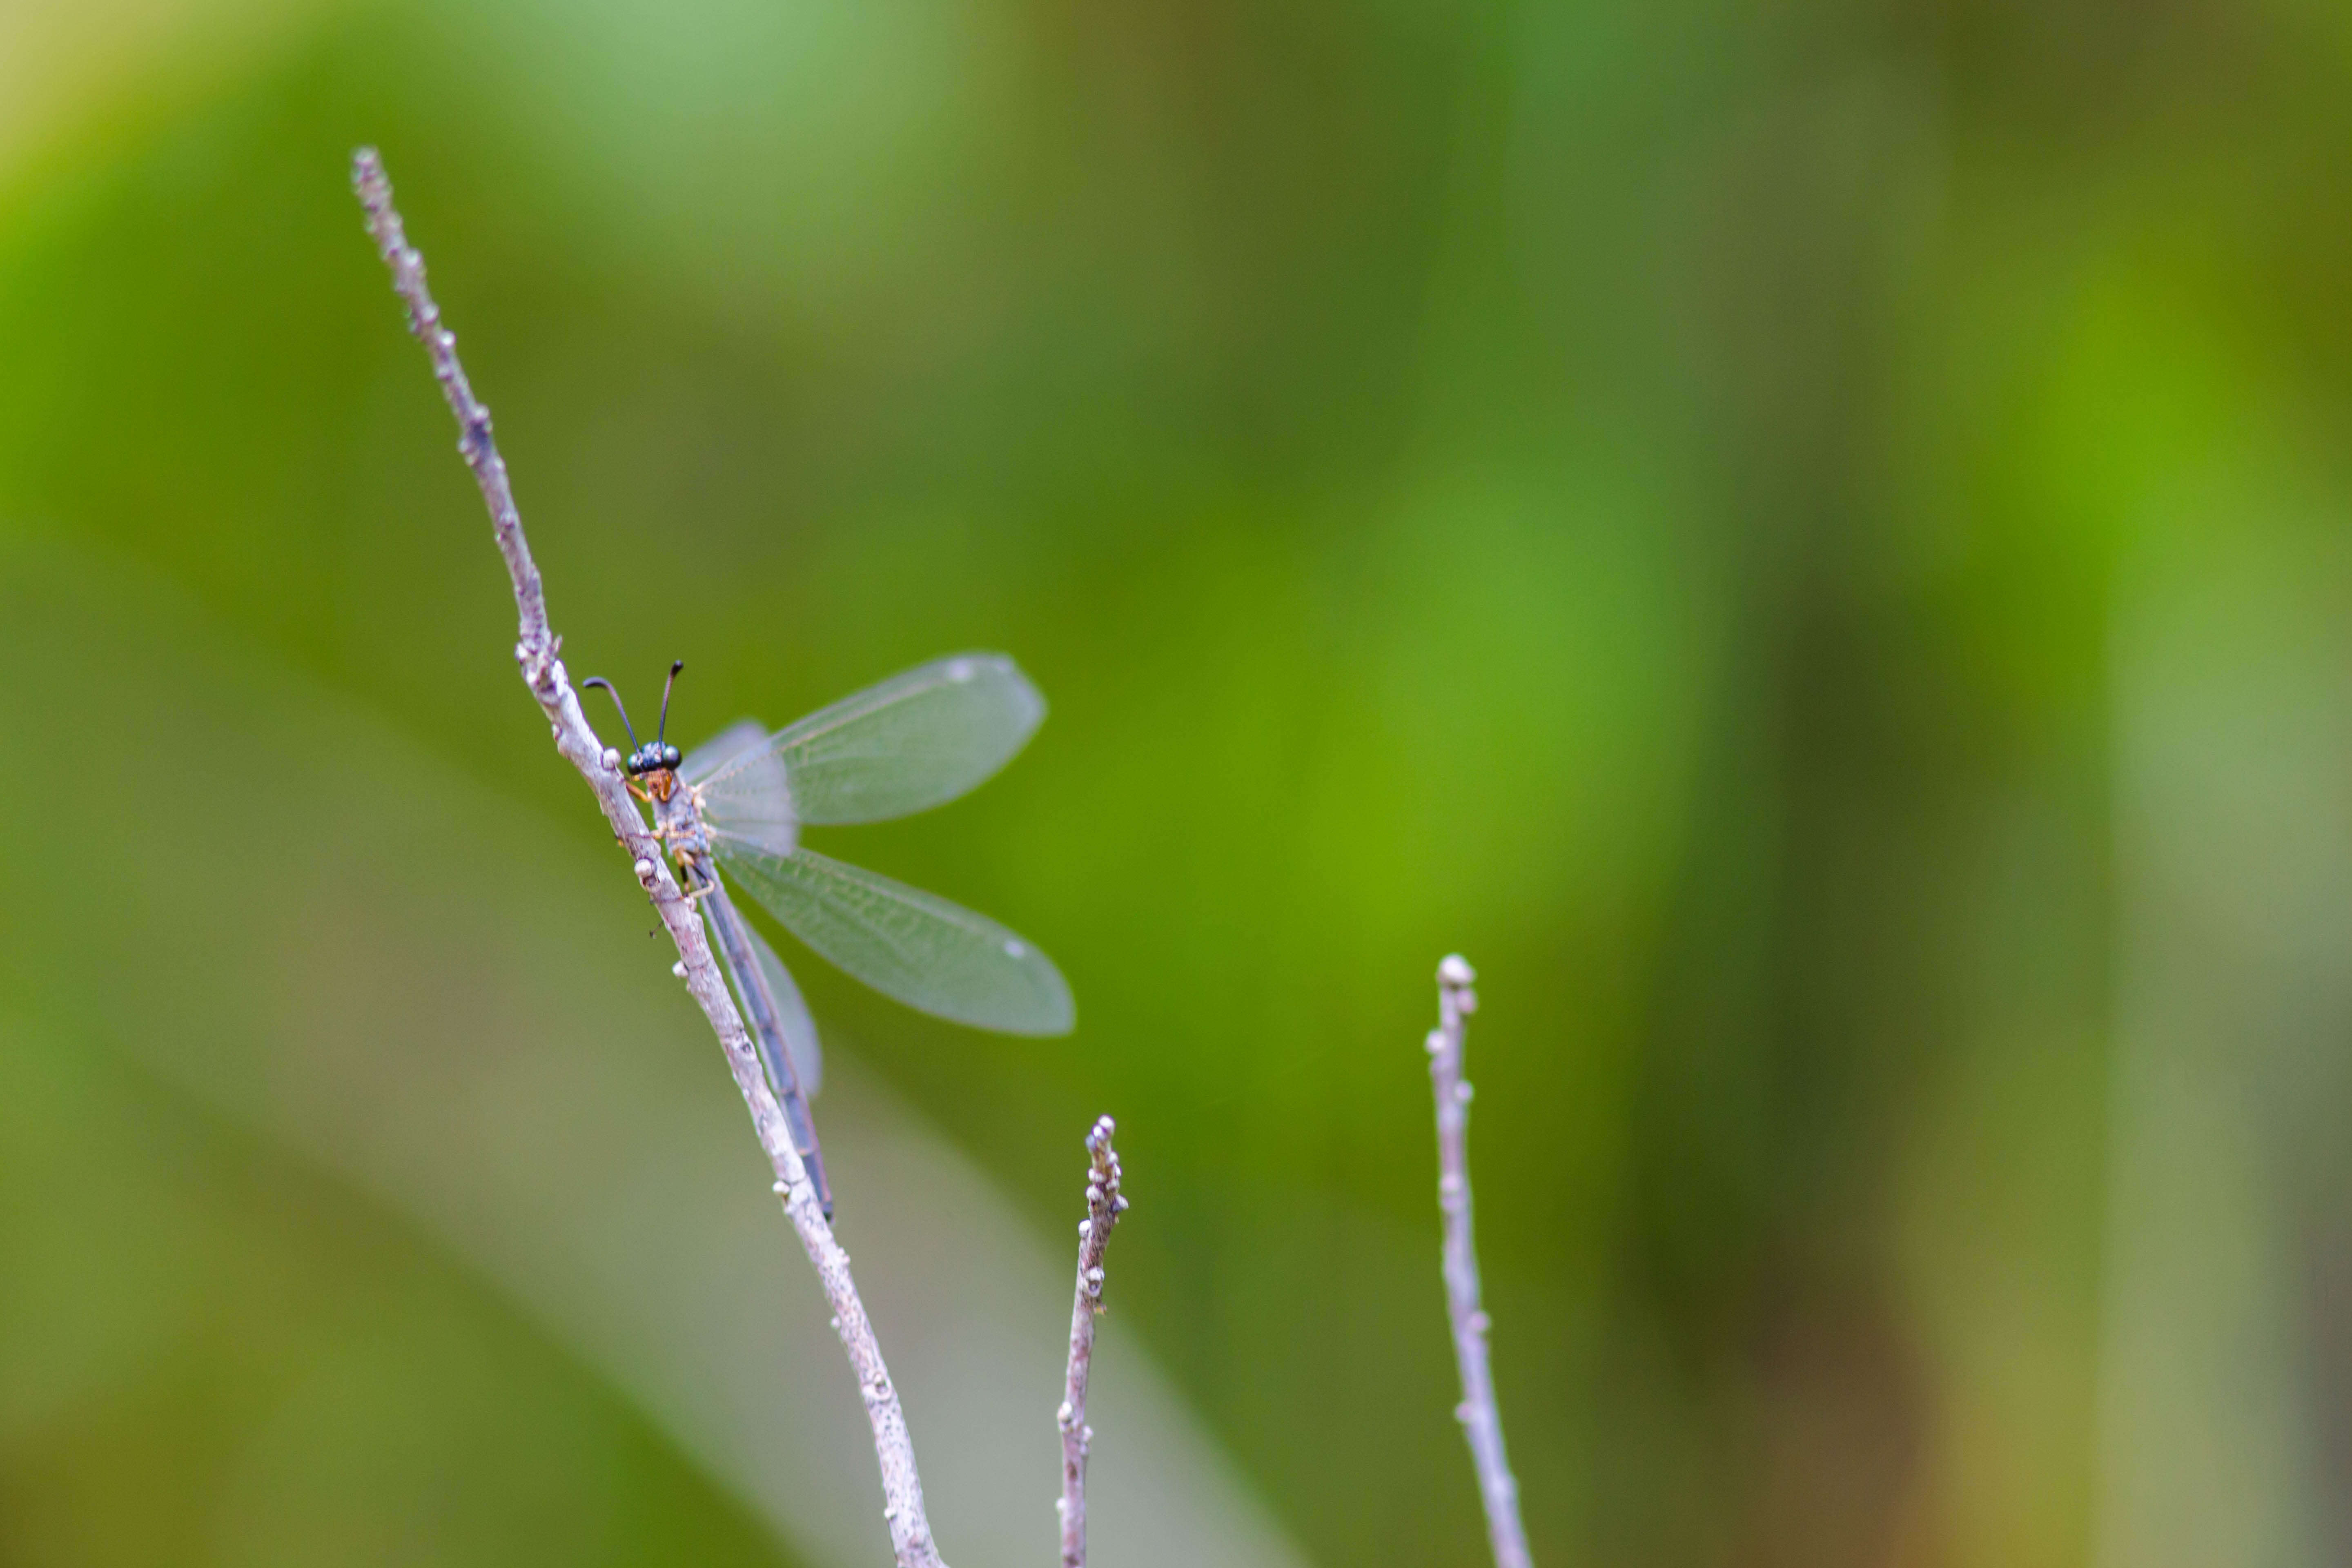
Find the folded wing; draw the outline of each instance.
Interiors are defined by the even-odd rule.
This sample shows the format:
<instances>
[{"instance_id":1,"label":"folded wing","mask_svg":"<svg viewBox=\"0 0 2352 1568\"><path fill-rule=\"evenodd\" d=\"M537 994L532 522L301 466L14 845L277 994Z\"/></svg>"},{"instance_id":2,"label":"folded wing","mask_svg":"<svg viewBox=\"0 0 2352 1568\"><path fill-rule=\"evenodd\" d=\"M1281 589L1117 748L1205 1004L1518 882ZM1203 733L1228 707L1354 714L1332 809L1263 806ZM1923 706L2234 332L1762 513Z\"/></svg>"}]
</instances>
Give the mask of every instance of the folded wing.
<instances>
[{"instance_id":1,"label":"folded wing","mask_svg":"<svg viewBox=\"0 0 2352 1568\"><path fill-rule=\"evenodd\" d=\"M707 778L696 777L694 763L717 748L717 742L698 751L681 771L688 783L701 784L711 826L785 855L791 847L765 827L781 813L794 823L837 824L877 821L924 810L961 796L993 774L1022 749L1045 714L1045 700L1013 661L1003 655L972 653L942 658L900 674L806 717L756 745L740 745L709 762Z\"/></svg>"},{"instance_id":2,"label":"folded wing","mask_svg":"<svg viewBox=\"0 0 2352 1568\"><path fill-rule=\"evenodd\" d=\"M765 939L746 921L742 924L775 1005L778 1026L783 1037L796 1080L806 1097L814 1099L822 1089L823 1058L815 1026L794 980ZM775 1064L765 1061L766 1045L754 1037L772 1082L779 1087L785 1081Z\"/></svg>"},{"instance_id":3,"label":"folded wing","mask_svg":"<svg viewBox=\"0 0 2352 1568\"><path fill-rule=\"evenodd\" d=\"M1074 1026L1074 1005L1064 978L1045 953L1003 926L938 897L803 848L781 856L740 840L720 839L715 850L722 868L801 941L856 978L915 1008L974 1026L1013 1034L1043 1036L1066 1034Z\"/></svg>"}]
</instances>

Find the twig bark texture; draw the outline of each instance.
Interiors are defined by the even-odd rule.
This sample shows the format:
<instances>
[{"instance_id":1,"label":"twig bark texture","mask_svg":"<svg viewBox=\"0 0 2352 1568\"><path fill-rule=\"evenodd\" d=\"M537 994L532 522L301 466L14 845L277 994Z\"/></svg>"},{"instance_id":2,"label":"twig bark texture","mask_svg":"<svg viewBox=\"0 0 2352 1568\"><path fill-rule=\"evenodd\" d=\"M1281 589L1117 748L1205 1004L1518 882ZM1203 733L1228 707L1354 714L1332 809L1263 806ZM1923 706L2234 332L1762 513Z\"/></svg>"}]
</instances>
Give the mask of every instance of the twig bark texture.
<instances>
[{"instance_id":1,"label":"twig bark texture","mask_svg":"<svg viewBox=\"0 0 2352 1568\"><path fill-rule=\"evenodd\" d=\"M1438 967L1440 1025L1427 1038L1434 1095L1440 1170L1439 1196L1444 1221L1443 1271L1464 1397L1456 1411L1471 1449L1497 1568L1530 1568L1530 1559L1519 1511L1516 1481L1508 1467L1492 1379L1475 1243L1466 1148L1467 1110L1473 1089L1463 1075L1466 1016L1475 1010L1475 972L1460 955L1448 955Z\"/></svg>"},{"instance_id":2,"label":"twig bark texture","mask_svg":"<svg viewBox=\"0 0 2352 1568\"><path fill-rule=\"evenodd\" d=\"M1111 1142L1116 1123L1106 1115L1098 1120L1086 1140L1090 1157L1086 1218L1079 1225L1080 1243L1064 1400L1056 1412L1062 1442L1062 1494L1059 1502L1062 1568L1083 1568L1086 1561L1085 1479L1092 1430L1086 1420L1088 1381L1105 1277L1103 1259L1110 1232L1129 1202L1120 1194L1121 1165Z\"/></svg>"},{"instance_id":3,"label":"twig bark texture","mask_svg":"<svg viewBox=\"0 0 2352 1568\"><path fill-rule=\"evenodd\" d=\"M551 726L558 749L583 775L678 952L677 973L716 1032L776 1179L775 1189L819 1278L866 1407L881 1473L887 1524L898 1568L943 1568L927 1521L915 1456L899 1403L843 1251L827 1224L738 1011L709 951L702 926L627 791L618 752L604 747L585 719L548 621L542 588L493 436L489 412L475 396L427 286L423 258L407 241L384 169L373 148L355 153L352 177L369 228L460 429L459 449L478 483L510 576L520 622L516 655L525 682Z\"/></svg>"}]
</instances>

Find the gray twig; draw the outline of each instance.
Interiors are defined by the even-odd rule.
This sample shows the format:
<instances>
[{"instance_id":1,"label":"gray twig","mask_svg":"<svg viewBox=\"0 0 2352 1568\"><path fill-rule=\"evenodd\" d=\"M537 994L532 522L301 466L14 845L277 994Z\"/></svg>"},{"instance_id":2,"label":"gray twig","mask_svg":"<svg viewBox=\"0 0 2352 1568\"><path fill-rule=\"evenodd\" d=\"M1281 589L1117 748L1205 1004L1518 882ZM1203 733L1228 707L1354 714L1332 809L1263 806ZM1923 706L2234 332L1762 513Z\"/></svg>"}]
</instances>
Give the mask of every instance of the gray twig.
<instances>
[{"instance_id":1,"label":"gray twig","mask_svg":"<svg viewBox=\"0 0 2352 1568\"><path fill-rule=\"evenodd\" d=\"M1434 1094L1440 1170L1439 1195L1444 1222L1443 1272L1464 1395L1456 1410L1473 1455L1496 1568L1530 1568L1530 1559L1518 1508L1517 1489L1506 1456L1486 1336L1490 1321L1483 1309L1472 1222L1472 1200L1466 1152L1467 1108L1473 1089L1462 1077L1465 1017L1475 1010L1475 971L1459 954L1446 956L1438 966L1440 1024L1427 1039Z\"/></svg>"},{"instance_id":2,"label":"gray twig","mask_svg":"<svg viewBox=\"0 0 2352 1568\"><path fill-rule=\"evenodd\" d=\"M834 1237L690 901L682 893L627 789L617 752L604 747L585 719L549 625L541 580L530 552L487 409L475 396L427 286L423 258L407 241L384 169L374 149L362 147L353 156L352 179L368 226L461 431L459 447L485 499L511 580L520 621L516 654L525 682L552 727L557 748L585 778L680 955L674 968L714 1028L775 1175L775 1189L819 1278L864 1400L873 1433L886 1501L885 1516L899 1568L944 1568L927 1521L914 1451L894 1386L852 1278L849 1258Z\"/></svg>"},{"instance_id":3,"label":"gray twig","mask_svg":"<svg viewBox=\"0 0 2352 1568\"><path fill-rule=\"evenodd\" d=\"M1091 1161L1087 1194L1087 1217L1079 1226L1080 1243L1064 1400L1056 1413L1063 1449L1062 1494L1057 1503L1061 1530L1062 1568L1084 1568L1086 1558L1085 1477L1092 1431L1086 1419L1088 1378L1105 1277L1102 1262L1110 1232L1129 1203L1120 1194L1120 1163L1111 1142L1116 1124L1109 1116L1100 1117L1086 1140Z\"/></svg>"}]
</instances>

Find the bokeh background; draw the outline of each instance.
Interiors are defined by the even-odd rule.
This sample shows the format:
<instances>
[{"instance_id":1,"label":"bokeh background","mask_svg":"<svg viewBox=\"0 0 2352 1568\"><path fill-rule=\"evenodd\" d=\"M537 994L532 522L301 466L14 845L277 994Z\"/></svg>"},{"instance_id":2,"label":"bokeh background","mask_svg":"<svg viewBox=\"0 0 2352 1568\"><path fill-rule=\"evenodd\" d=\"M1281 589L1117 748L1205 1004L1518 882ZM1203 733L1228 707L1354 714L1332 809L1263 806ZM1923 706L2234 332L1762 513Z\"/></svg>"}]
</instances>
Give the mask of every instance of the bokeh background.
<instances>
[{"instance_id":1,"label":"bokeh background","mask_svg":"<svg viewBox=\"0 0 2352 1568\"><path fill-rule=\"evenodd\" d=\"M1136 1207L1115 1244L1094 1534L1098 1562L1470 1565L1485 1554L1444 1329L1423 1035L1440 953L1479 964L1473 1160L1503 1409L1538 1561L1566 1564L2289 1564L2352 1561L2352 13L2310 2L1551 0L6 0L0 4L0 713L16 805L0 845L0 1563L876 1563L887 1550L856 1405L720 1065L595 816L516 683L509 595L446 419L347 195L349 149L380 143L512 467L572 666L639 695L683 655L677 738L800 711L951 648L1013 651L1055 704L1031 751L970 802L821 845L991 911L1055 953L1080 999L1072 1039L1006 1042L922 1019L802 961L835 1069L820 1117L953 1563L988 1568L1052 1552L1053 1406L1087 1121L1115 1111Z\"/></svg>"}]
</instances>

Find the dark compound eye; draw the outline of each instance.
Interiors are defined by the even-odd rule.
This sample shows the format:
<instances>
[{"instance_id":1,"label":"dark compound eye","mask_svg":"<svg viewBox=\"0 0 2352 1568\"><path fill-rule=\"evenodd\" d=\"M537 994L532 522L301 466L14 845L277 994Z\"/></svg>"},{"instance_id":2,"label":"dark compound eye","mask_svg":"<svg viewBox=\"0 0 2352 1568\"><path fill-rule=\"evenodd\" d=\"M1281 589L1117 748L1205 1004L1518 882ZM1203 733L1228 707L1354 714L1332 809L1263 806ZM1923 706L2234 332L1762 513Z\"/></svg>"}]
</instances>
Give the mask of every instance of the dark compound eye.
<instances>
[{"instance_id":1,"label":"dark compound eye","mask_svg":"<svg viewBox=\"0 0 2352 1568\"><path fill-rule=\"evenodd\" d=\"M665 765L674 768L679 764L682 759L682 754L679 749L672 744L664 748L663 759Z\"/></svg>"}]
</instances>

